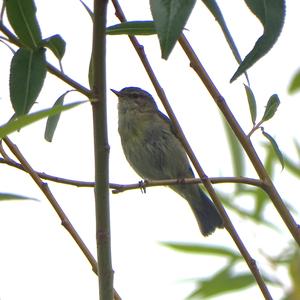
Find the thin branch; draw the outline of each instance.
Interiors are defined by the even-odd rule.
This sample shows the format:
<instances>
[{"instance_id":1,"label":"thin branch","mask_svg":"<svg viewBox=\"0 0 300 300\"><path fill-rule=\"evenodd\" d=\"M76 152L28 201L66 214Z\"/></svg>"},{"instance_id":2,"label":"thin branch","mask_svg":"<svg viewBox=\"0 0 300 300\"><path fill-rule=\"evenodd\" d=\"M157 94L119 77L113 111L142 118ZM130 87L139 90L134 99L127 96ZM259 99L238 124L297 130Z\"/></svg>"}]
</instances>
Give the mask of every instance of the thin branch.
<instances>
[{"instance_id":1,"label":"thin branch","mask_svg":"<svg viewBox=\"0 0 300 300\"><path fill-rule=\"evenodd\" d=\"M130 39L139 56L154 87L177 133L184 147L186 152L195 168L205 187L219 211L224 221L225 227L236 244L241 254L242 254L258 284L265 299L272 299L272 298L268 290L256 265L255 260L250 255L247 249L243 243L229 218L226 211L218 197L210 181L203 170L190 146L170 105L163 90L160 85L146 56L143 47L138 42L136 38L128 36ZM117 0L112 0L116 10L116 15L123 23L126 19Z\"/></svg>"},{"instance_id":2,"label":"thin branch","mask_svg":"<svg viewBox=\"0 0 300 300\"><path fill-rule=\"evenodd\" d=\"M84 95L89 98L91 98L91 91L68 76L49 63L47 63L47 68L49 72L57 77ZM1 31L7 36L9 41L13 44L19 47L22 47L22 45L18 38L0 21L0 31Z\"/></svg>"},{"instance_id":3,"label":"thin branch","mask_svg":"<svg viewBox=\"0 0 300 300\"><path fill-rule=\"evenodd\" d=\"M46 197L58 215L60 219L62 224L72 237L90 263L95 274L98 274L97 262L79 235L76 231L72 224L57 201L46 183L42 181L37 173L31 166L22 154L16 145L12 143L10 139L6 137L3 140L6 144L10 150L21 163L22 165L22 169L29 174ZM3 149L0 143L0 153L7 158L7 161L13 161L12 159L8 158L8 156ZM114 292L114 300L121 300L121 298L115 289Z\"/></svg>"},{"instance_id":4,"label":"thin branch","mask_svg":"<svg viewBox=\"0 0 300 300\"><path fill-rule=\"evenodd\" d=\"M266 185L266 191L278 212L288 228L290 232L298 244L300 246L300 228L287 208L264 167L264 166L254 148L249 137L245 133L232 113L226 102L214 84L184 35L182 35L179 40L180 44L190 61L191 66L200 78L224 116L228 123L240 142L253 165L259 177Z\"/></svg>"},{"instance_id":5,"label":"thin branch","mask_svg":"<svg viewBox=\"0 0 300 300\"><path fill-rule=\"evenodd\" d=\"M154 180L139 181L139 183L129 184L124 184L110 183L109 188L113 190L112 193L116 194L127 190L138 189L142 189L150 187L161 186L165 186L183 184L193 184L197 183L201 185L202 181L200 178L184 178L182 179ZM266 188L264 184L261 180L245 177L211 177L207 179L209 179L213 184L228 183L244 184L259 187L263 189ZM58 183L70 185L78 187L94 187L95 183L91 181L84 181L65 178L60 177L52 175L42 172L35 171L40 178L50 181ZM10 158L6 156L5 158L0 158L0 163L8 165L14 167L23 171L26 171L23 166ZM0 147L0 153L2 153Z\"/></svg>"},{"instance_id":6,"label":"thin branch","mask_svg":"<svg viewBox=\"0 0 300 300\"><path fill-rule=\"evenodd\" d=\"M41 178L50 181L58 183L70 185L80 187L94 187L94 182L83 181L71 179L64 178L52 175L42 172L35 171L36 174ZM6 158L0 158L0 163L5 164L26 172L26 171L22 164L19 163L8 157L4 157Z\"/></svg>"},{"instance_id":7,"label":"thin branch","mask_svg":"<svg viewBox=\"0 0 300 300\"><path fill-rule=\"evenodd\" d=\"M90 263L94 272L97 274L97 263L92 254L84 243L80 236L78 234L68 218L62 209L57 201L46 183L42 181L38 175L30 165L18 148L7 136L3 140L9 149L20 162L25 170L31 177L46 197L49 201L52 206L61 220L62 224L70 234L84 254Z\"/></svg>"},{"instance_id":8,"label":"thin branch","mask_svg":"<svg viewBox=\"0 0 300 300\"><path fill-rule=\"evenodd\" d=\"M122 192L129 190L138 189L144 190L149 187L163 186L167 186L183 184L203 184L203 180L199 178L185 178L183 179L179 179L157 180L150 180L140 181L139 183L131 184L110 184L110 188L113 188L112 193L116 194ZM213 184L228 183L232 183L245 184L255 186L264 189L264 184L259 180L243 177L211 177L207 179Z\"/></svg>"}]
</instances>

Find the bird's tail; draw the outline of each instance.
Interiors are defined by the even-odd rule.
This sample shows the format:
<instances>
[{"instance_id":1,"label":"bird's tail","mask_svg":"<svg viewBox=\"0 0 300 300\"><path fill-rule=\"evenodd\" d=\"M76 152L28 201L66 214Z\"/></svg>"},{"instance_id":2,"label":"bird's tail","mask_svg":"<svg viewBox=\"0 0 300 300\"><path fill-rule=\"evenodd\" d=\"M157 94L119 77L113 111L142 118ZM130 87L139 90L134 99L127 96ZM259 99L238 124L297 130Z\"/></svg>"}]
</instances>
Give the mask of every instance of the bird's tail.
<instances>
[{"instance_id":1,"label":"bird's tail","mask_svg":"<svg viewBox=\"0 0 300 300\"><path fill-rule=\"evenodd\" d=\"M205 236L209 235L214 232L216 228L224 228L224 224L222 219L213 203L199 187L200 199L194 198L188 200L189 203L193 211L197 221L202 234Z\"/></svg>"}]
</instances>

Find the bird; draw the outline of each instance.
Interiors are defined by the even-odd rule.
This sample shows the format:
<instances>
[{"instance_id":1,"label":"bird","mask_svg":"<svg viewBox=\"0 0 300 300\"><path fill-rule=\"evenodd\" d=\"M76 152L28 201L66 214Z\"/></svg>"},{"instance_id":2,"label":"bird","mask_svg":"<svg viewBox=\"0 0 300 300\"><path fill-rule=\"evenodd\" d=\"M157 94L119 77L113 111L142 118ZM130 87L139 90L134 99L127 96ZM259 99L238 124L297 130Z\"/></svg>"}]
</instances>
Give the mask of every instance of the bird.
<instances>
[{"instance_id":1,"label":"bird","mask_svg":"<svg viewBox=\"0 0 300 300\"><path fill-rule=\"evenodd\" d=\"M138 87L125 87L119 91L112 89L111 90L118 98L118 130L121 140L123 151L128 162L135 172L145 180L158 180L173 179L194 178L194 174L189 162L187 155L181 142L177 136L169 118L159 110L155 101L151 94L144 90ZM190 206L194 214L201 232L203 236L207 236L214 232L216 228L224 228L224 222L217 209L211 200L201 189L198 184L180 184L168 186L174 191L186 200Z\"/></svg>"}]
</instances>

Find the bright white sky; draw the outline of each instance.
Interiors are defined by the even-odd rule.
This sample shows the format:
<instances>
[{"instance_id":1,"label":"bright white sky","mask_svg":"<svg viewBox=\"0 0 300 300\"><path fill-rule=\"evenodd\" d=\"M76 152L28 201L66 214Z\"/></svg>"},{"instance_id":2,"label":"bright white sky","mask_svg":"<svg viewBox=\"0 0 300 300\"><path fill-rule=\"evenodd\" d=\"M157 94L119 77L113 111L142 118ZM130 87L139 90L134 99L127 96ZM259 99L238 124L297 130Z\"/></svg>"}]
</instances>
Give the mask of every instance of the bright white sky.
<instances>
[{"instance_id":1,"label":"bright white sky","mask_svg":"<svg viewBox=\"0 0 300 300\"><path fill-rule=\"evenodd\" d=\"M160 187L148 189L145 196L138 190L111 196L113 265L115 272L115 287L124 300L163 300L167 299L181 300L193 290L194 284L190 279L204 277L214 273L225 263L221 258L190 255L174 252L159 245L159 241L174 241L213 244L235 248L228 234L223 229L206 239L202 237L187 203L171 190ZM97 281L87 261L63 227L45 198L28 176L20 171L0 165L0 190L39 198L41 202L1 202L0 207L0 300L98 299ZM231 176L232 172L225 136L217 108L191 69L180 47L176 46L168 61L161 60L158 42L155 36L139 38L145 48L147 55L205 171L208 176ZM53 142L49 144L43 138L45 122L40 122L10 136L36 170L63 177L84 180L93 180L92 120L90 106L86 104L63 115ZM298 15L300 4L296 1L287 1L286 24L278 42L269 54L256 64L249 73L252 86L257 98L260 116L269 97L274 93L278 93L282 102L276 117L264 127L274 136L282 150L295 158L293 139L299 135L295 123L299 117L293 113L299 111L299 94L292 97L286 93L291 77L299 66ZM186 35L197 52L202 62L246 131L252 128L241 78L233 84L228 83L237 66L218 26L205 7L199 0L187 25ZM44 37L59 33L68 43L63 65L67 74L87 87L87 73L91 48L91 20L79 1L61 0L44 1L36 0L38 16ZM140 86L155 95L154 90L127 37L108 36L107 55L108 88L120 89L126 86ZM49 183L50 187L89 248L95 253L95 243L93 190L76 188ZM254 257L265 267L269 268L259 254L259 249L269 254L276 254L288 246L288 233L271 204L266 215L283 230L279 233L271 232L229 213L241 237ZM242 1L235 0L221 6L226 19L243 57L249 52L262 31L258 21L248 10ZM108 91L108 110L110 154L110 181L116 183L134 183L141 179L129 167L122 152L117 129L117 98ZM10 50L1 45L0 50L1 113L0 124L6 122L12 112L9 102L8 85L8 73L11 56ZM50 107L59 96L70 88L49 74L35 109ZM299 211L300 205L294 196L299 194L297 181L279 168L275 182L281 194ZM151 19L148 1L120 1L128 20ZM257 287L246 292L217 298L226 299L263 299ZM109 4L108 25L116 24L113 7ZM251 208L251 199L244 197L238 203L245 208ZM71 93L67 98L68 102L85 99L79 94ZM257 133L253 138L262 156L261 139ZM222 185L217 188L227 192L233 191L231 185ZM279 290L270 288L275 300L282 295ZM49 60L57 65L55 59L49 54ZM245 270L245 265L241 264L241 270ZM92 0L86 3L92 7Z\"/></svg>"}]
</instances>

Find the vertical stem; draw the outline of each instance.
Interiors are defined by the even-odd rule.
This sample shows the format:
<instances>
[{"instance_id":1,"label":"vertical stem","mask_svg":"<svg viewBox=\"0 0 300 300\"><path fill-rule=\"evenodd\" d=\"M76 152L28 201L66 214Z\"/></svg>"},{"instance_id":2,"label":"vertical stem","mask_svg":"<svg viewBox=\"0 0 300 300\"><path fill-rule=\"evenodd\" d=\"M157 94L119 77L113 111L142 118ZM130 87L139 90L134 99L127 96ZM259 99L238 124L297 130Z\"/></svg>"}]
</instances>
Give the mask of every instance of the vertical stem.
<instances>
[{"instance_id":1,"label":"vertical stem","mask_svg":"<svg viewBox=\"0 0 300 300\"><path fill-rule=\"evenodd\" d=\"M107 130L106 92L106 35L105 30L106 26L107 0L94 0L93 44L92 53L92 83L93 81L92 91L93 99L91 100L93 113L94 139L95 173L95 193L96 225L97 255L98 261L99 295L100 299L105 300L113 300L113 275L111 257L110 215L109 204L109 148Z\"/></svg>"}]
</instances>

